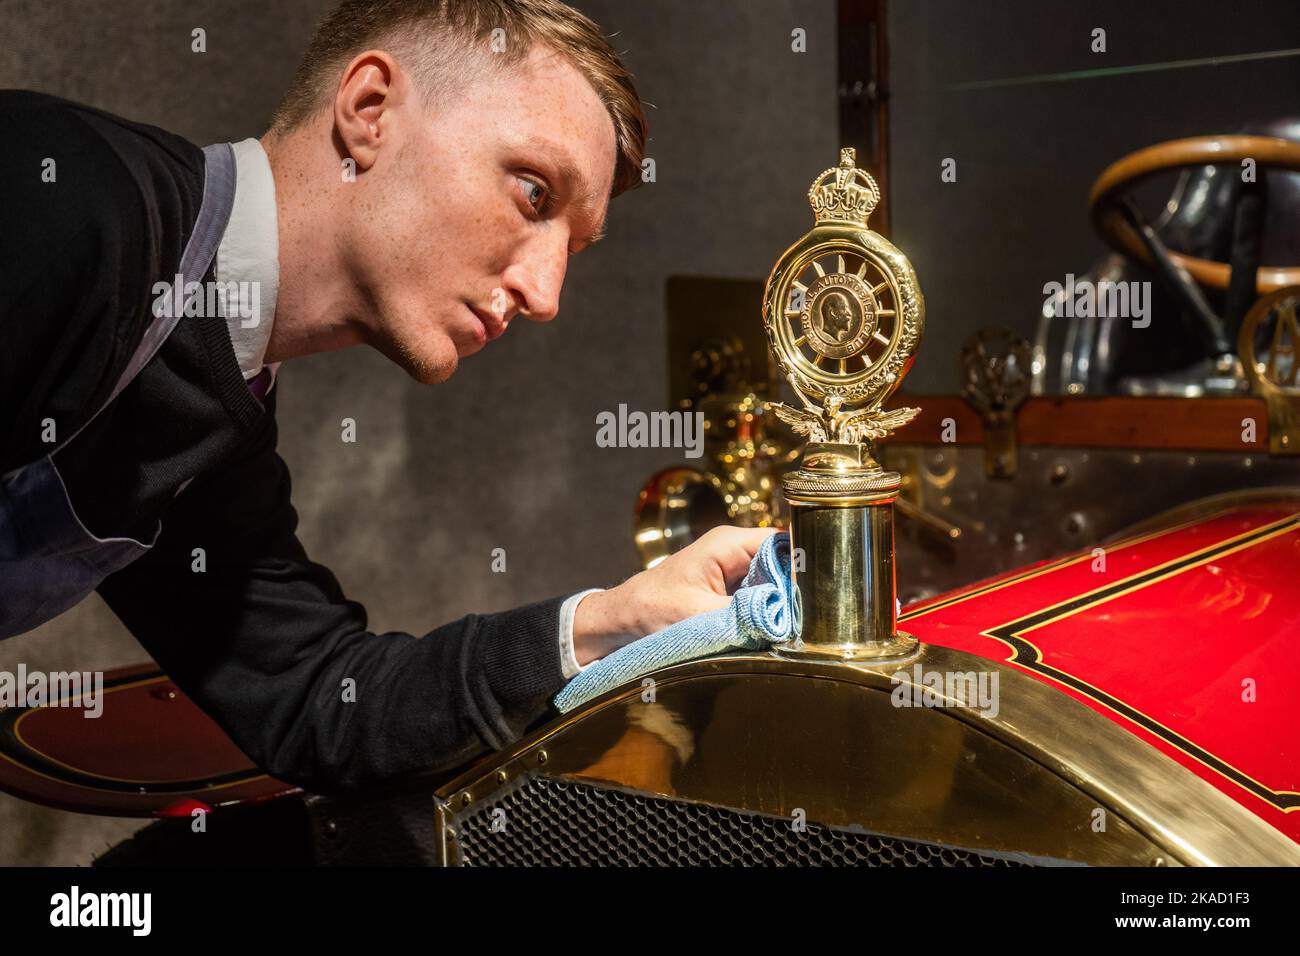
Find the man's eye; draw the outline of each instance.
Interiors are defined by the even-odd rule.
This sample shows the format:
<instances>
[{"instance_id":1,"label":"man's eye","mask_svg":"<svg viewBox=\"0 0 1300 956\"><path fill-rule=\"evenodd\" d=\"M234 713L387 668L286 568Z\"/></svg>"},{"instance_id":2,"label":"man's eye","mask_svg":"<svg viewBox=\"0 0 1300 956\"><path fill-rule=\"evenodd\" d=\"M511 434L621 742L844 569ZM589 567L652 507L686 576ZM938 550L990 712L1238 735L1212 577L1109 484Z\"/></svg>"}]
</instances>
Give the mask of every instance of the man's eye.
<instances>
[{"instance_id":1,"label":"man's eye","mask_svg":"<svg viewBox=\"0 0 1300 956\"><path fill-rule=\"evenodd\" d=\"M539 213L543 211L547 197L547 188L534 180L518 177L523 189L526 198L530 205Z\"/></svg>"}]
</instances>

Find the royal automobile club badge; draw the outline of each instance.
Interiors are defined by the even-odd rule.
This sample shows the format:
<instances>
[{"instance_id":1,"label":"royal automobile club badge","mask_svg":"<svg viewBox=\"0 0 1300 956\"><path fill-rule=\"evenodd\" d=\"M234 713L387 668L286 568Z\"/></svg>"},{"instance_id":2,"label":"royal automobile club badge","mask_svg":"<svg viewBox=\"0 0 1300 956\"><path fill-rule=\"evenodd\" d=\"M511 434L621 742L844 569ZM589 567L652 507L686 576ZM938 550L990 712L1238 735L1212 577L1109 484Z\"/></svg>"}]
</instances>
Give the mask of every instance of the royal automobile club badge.
<instances>
[{"instance_id":1,"label":"royal automobile club badge","mask_svg":"<svg viewBox=\"0 0 1300 956\"><path fill-rule=\"evenodd\" d=\"M783 254L774 267L766 285L763 310L767 336L779 367L806 410L776 404L776 413L813 442L860 444L883 436L914 418L919 409L880 410L883 402L894 392L911 366L923 326L924 304L912 267L899 250L868 227L868 217L879 201L879 190L871 175L856 166L854 149L842 149L839 167L826 170L813 183L807 195L815 216L815 226Z\"/></svg>"},{"instance_id":2,"label":"royal automobile club badge","mask_svg":"<svg viewBox=\"0 0 1300 956\"><path fill-rule=\"evenodd\" d=\"M808 440L799 469L783 476L781 485L790 508L792 610L796 639L776 654L844 659L909 659L919 649L915 638L897 630L892 506L900 490L900 475L883 469L873 456L871 443L914 419L919 408L882 409L882 404L897 389L912 363L923 327L924 303L911 265L898 249L867 226L881 195L871 175L856 166L854 149L841 149L840 164L816 177L807 195L815 217L815 226L781 256L768 278L762 314L770 346L802 409L775 402L774 412Z\"/></svg>"}]
</instances>

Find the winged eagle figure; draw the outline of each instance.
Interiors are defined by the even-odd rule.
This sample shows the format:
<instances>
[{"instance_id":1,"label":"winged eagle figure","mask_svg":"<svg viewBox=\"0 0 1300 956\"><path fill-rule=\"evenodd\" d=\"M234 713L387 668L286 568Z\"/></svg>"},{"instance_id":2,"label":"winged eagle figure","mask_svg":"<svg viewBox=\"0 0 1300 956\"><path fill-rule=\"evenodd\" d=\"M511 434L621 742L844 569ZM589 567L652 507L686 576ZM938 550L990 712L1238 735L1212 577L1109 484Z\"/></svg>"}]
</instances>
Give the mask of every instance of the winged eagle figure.
<instances>
[{"instance_id":1,"label":"winged eagle figure","mask_svg":"<svg viewBox=\"0 0 1300 956\"><path fill-rule=\"evenodd\" d=\"M914 419L921 409L906 407L885 412L873 407L847 412L839 411L844 401L840 396L830 395L824 399L824 410L805 402L807 410L802 410L780 403L774 403L773 408L777 416L792 427L795 432L813 442L835 442L859 444L882 438Z\"/></svg>"}]
</instances>

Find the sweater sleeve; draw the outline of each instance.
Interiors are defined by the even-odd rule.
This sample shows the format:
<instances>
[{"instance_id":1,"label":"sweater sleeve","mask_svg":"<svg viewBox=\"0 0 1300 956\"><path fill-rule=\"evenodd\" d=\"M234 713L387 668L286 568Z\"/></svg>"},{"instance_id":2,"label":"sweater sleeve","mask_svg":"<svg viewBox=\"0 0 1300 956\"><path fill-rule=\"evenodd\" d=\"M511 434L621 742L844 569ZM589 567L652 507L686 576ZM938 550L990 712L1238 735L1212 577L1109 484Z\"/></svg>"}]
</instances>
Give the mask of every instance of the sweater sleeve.
<instances>
[{"instance_id":1,"label":"sweater sleeve","mask_svg":"<svg viewBox=\"0 0 1300 956\"><path fill-rule=\"evenodd\" d=\"M466 616L419 636L399 632L371 633L363 606L347 599L329 570L309 560L295 534L297 515L290 501L290 476L276 450L273 413L253 447L231 464L195 479L166 511L160 536L150 553L103 581L98 592L164 670L257 764L273 776L319 793L350 789L405 772L450 767L503 747L555 713L549 701L565 683L557 630L563 594L503 613ZM199 548L206 568L196 570Z\"/></svg>"}]
</instances>

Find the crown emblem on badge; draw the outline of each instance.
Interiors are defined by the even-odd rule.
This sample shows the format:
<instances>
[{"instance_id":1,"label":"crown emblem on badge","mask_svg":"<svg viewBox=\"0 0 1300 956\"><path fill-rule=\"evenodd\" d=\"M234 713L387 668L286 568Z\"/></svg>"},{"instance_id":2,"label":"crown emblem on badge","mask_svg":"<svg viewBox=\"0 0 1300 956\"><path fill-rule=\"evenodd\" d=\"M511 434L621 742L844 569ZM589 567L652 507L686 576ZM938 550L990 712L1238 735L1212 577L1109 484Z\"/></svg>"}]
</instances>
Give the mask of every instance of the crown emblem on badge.
<instances>
[{"instance_id":1,"label":"crown emblem on badge","mask_svg":"<svg viewBox=\"0 0 1300 956\"><path fill-rule=\"evenodd\" d=\"M811 185L808 196L817 223L828 222L847 222L866 227L868 217L878 204L880 197L879 188L870 174L856 166L856 149L846 147L840 150L840 166L824 171ZM834 184L828 180L833 176Z\"/></svg>"}]
</instances>

